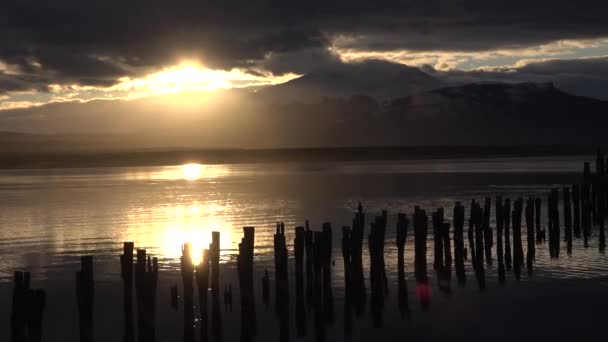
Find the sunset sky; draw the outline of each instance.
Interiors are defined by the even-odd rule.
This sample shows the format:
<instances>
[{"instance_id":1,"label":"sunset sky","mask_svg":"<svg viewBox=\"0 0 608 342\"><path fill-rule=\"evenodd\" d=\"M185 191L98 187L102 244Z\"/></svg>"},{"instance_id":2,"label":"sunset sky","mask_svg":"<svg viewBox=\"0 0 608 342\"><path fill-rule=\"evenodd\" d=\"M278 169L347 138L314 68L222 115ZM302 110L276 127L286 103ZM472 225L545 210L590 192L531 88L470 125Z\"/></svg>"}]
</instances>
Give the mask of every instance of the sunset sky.
<instances>
[{"instance_id":1,"label":"sunset sky","mask_svg":"<svg viewBox=\"0 0 608 342\"><path fill-rule=\"evenodd\" d=\"M426 72L474 81L488 79L523 81L573 79L579 80L591 96L608 98L608 11L608 2L551 0L525 1L432 0L424 1L319 1L291 2L231 0L218 2L204 1L172 1L150 0L140 4L132 1L89 1L61 0L48 2L22 0L5 2L0 7L0 111L54 102L87 101L100 98L133 99L167 93L253 87L281 83L320 68L371 59L387 60L419 67Z\"/></svg>"}]
</instances>

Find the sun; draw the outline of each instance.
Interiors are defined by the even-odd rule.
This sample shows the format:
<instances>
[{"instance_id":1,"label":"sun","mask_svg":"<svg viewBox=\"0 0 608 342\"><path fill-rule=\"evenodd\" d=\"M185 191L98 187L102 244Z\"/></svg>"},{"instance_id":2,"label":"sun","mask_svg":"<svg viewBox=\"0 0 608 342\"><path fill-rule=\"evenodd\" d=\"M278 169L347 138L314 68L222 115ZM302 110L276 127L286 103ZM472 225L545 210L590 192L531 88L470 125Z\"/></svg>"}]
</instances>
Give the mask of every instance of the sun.
<instances>
[{"instance_id":1,"label":"sun","mask_svg":"<svg viewBox=\"0 0 608 342\"><path fill-rule=\"evenodd\" d=\"M183 165L182 166L183 179L191 181L196 180L200 178L203 172L203 165L194 163L191 163Z\"/></svg>"}]
</instances>

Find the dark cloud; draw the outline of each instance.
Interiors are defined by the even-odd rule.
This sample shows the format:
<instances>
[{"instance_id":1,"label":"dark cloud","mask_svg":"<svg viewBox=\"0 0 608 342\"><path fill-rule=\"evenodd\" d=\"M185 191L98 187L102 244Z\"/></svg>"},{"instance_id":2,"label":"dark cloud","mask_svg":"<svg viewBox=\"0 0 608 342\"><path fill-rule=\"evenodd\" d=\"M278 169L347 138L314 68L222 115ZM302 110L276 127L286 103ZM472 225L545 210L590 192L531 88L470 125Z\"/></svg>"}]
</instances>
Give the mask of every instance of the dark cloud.
<instances>
[{"instance_id":1,"label":"dark cloud","mask_svg":"<svg viewBox=\"0 0 608 342\"><path fill-rule=\"evenodd\" d=\"M33 74L54 83L76 83L88 85L110 85L119 77L132 75L175 63L180 57L200 59L212 68L260 68L277 73L306 71L318 64L332 63L334 58L326 49L332 40L340 36L358 37L343 45L353 49L382 51L405 48L415 50L483 50L501 47L519 47L562 39L608 36L608 1L526 0L495 1L479 0L458 0L361 1L355 0L281 2L273 0L256 1L234 0L215 1L203 0L149 0L144 2L117 0L96 1L64 0L49 1L13 0L0 5L0 61L10 64L25 74Z\"/></svg>"},{"instance_id":2,"label":"dark cloud","mask_svg":"<svg viewBox=\"0 0 608 342\"><path fill-rule=\"evenodd\" d=\"M531 62L520 67L508 68L499 68L492 70L475 70L471 71L453 70L445 72L436 70L429 66L423 67L424 71L438 78L448 85L455 84L489 82L511 82L515 83L526 82L552 82L558 87L568 92L578 95L608 100L608 57L597 57L599 58L559 59Z\"/></svg>"}]
</instances>

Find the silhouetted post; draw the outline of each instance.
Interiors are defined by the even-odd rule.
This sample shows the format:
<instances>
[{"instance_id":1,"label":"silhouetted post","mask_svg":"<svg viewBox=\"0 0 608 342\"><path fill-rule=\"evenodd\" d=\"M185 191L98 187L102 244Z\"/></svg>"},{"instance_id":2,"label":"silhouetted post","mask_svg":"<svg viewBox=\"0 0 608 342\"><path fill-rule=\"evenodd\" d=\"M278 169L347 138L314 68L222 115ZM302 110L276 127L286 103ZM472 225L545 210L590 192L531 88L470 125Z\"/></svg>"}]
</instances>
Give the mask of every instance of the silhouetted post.
<instances>
[{"instance_id":1,"label":"silhouetted post","mask_svg":"<svg viewBox=\"0 0 608 342\"><path fill-rule=\"evenodd\" d=\"M38 342L42 341L42 325L43 311L46 304L46 293L42 290L35 290L30 288L30 272L14 272L14 281L11 316L10 322L11 328L11 340L14 342Z\"/></svg>"},{"instance_id":2,"label":"silhouetted post","mask_svg":"<svg viewBox=\"0 0 608 342\"><path fill-rule=\"evenodd\" d=\"M210 253L211 273L212 279L211 283L212 285L212 289L218 290L219 294L219 282L220 266L219 262L220 258L220 231L212 231L212 242L210 248Z\"/></svg>"},{"instance_id":3,"label":"silhouetted post","mask_svg":"<svg viewBox=\"0 0 608 342\"><path fill-rule=\"evenodd\" d=\"M382 313L384 305L384 300L386 288L386 278L384 264L384 254L383 256L386 225L386 215L384 211L382 216L377 216L371 226L370 233L368 237L368 242L370 258L370 277L371 299L370 303L371 307L371 313L374 327L380 327L382 323Z\"/></svg>"},{"instance_id":4,"label":"silhouetted post","mask_svg":"<svg viewBox=\"0 0 608 342\"><path fill-rule=\"evenodd\" d=\"M324 313L326 324L333 324L334 320L333 295L331 284L332 242L332 231L330 222L327 222L322 225L322 247L321 251L322 253L321 259L322 258L323 295Z\"/></svg>"},{"instance_id":5,"label":"silhouetted post","mask_svg":"<svg viewBox=\"0 0 608 342\"><path fill-rule=\"evenodd\" d=\"M460 202L456 202L453 212L453 220L454 228L453 233L454 247L455 267L458 284L463 285L466 283L466 276L464 262L464 232L463 232L465 216L465 211L464 207Z\"/></svg>"},{"instance_id":6,"label":"silhouetted post","mask_svg":"<svg viewBox=\"0 0 608 342\"><path fill-rule=\"evenodd\" d=\"M80 328L80 342L89 342L93 341L93 316L94 294L93 260L93 256L81 256L81 270L76 273L76 287Z\"/></svg>"},{"instance_id":7,"label":"silhouetted post","mask_svg":"<svg viewBox=\"0 0 608 342\"><path fill-rule=\"evenodd\" d=\"M573 210L573 216L574 220L573 225L574 236L577 238L581 238L581 219L580 192L578 183L571 186L572 188Z\"/></svg>"},{"instance_id":8,"label":"silhouetted post","mask_svg":"<svg viewBox=\"0 0 608 342\"><path fill-rule=\"evenodd\" d=\"M503 245L503 237L504 217L502 196L497 196L496 201L495 215L496 219L497 246L498 273L499 281L500 284L504 284L505 280L504 250Z\"/></svg>"},{"instance_id":9,"label":"silhouetted post","mask_svg":"<svg viewBox=\"0 0 608 342\"><path fill-rule=\"evenodd\" d=\"M351 248L351 265L352 287L352 297L354 310L356 315L359 316L363 314L365 310L366 298L366 294L365 281L363 272L362 255L363 242L365 226L365 215L364 215L361 203L359 203L357 211L353 220L352 229L350 236Z\"/></svg>"},{"instance_id":10,"label":"silhouetted post","mask_svg":"<svg viewBox=\"0 0 608 342\"><path fill-rule=\"evenodd\" d=\"M526 225L527 235L527 251L526 262L528 274L531 274L533 270L533 266L535 259L535 231L534 222L535 202L533 198L529 197L526 203L525 214Z\"/></svg>"},{"instance_id":11,"label":"silhouetted post","mask_svg":"<svg viewBox=\"0 0 608 342\"><path fill-rule=\"evenodd\" d=\"M181 273L183 284L184 305L183 307L184 313L183 330L184 328L183 337L184 342L190 342L194 340L194 330L193 326L194 322L193 309L193 290L194 268L192 260L190 243L182 244L181 269Z\"/></svg>"},{"instance_id":12,"label":"silhouetted post","mask_svg":"<svg viewBox=\"0 0 608 342\"><path fill-rule=\"evenodd\" d=\"M398 292L399 308L403 318L406 314L409 319L409 311L407 287L405 276L405 246L407 238L408 228L409 222L406 214L399 213L397 219L397 230L396 234L397 238L398 258Z\"/></svg>"},{"instance_id":13,"label":"silhouetted post","mask_svg":"<svg viewBox=\"0 0 608 342\"><path fill-rule=\"evenodd\" d=\"M135 285L137 302L138 322L138 341L143 342L150 342L155 340L155 310L156 294L158 275L158 261L156 257L152 259L148 256L146 260L146 251L143 249L137 249L137 260L134 267L135 273Z\"/></svg>"},{"instance_id":14,"label":"silhouetted post","mask_svg":"<svg viewBox=\"0 0 608 342\"><path fill-rule=\"evenodd\" d=\"M420 301L424 309L429 306L430 300L430 287L428 283L426 259L426 252L427 246L426 246L428 230L428 218L425 211L416 206L414 214L414 227L415 249L415 272L417 284L417 293Z\"/></svg>"},{"instance_id":15,"label":"silhouetted post","mask_svg":"<svg viewBox=\"0 0 608 342\"><path fill-rule=\"evenodd\" d=\"M492 258L493 236L493 232L490 225L491 204L491 200L490 196L485 198L483 217L483 232L485 253L486 261L488 265L492 265Z\"/></svg>"},{"instance_id":16,"label":"silhouetted post","mask_svg":"<svg viewBox=\"0 0 608 342\"><path fill-rule=\"evenodd\" d=\"M541 230L541 217L542 199L540 198L536 198L535 201L535 221L536 239L536 243L540 245L543 241L544 237L543 238L544 233L545 232Z\"/></svg>"},{"instance_id":17,"label":"silhouetted post","mask_svg":"<svg viewBox=\"0 0 608 342\"><path fill-rule=\"evenodd\" d=\"M307 304L312 307L313 291L313 280L314 276L313 271L313 233L310 229L308 220L306 220L305 237L306 261L306 292Z\"/></svg>"},{"instance_id":18,"label":"silhouetted post","mask_svg":"<svg viewBox=\"0 0 608 342\"><path fill-rule=\"evenodd\" d=\"M277 222L274 238L275 273L275 280L276 296L275 300L276 306L276 310L279 320L279 341L289 341L289 301L288 278L288 272L287 263L288 257L285 236L284 222Z\"/></svg>"},{"instance_id":19,"label":"silhouetted post","mask_svg":"<svg viewBox=\"0 0 608 342\"><path fill-rule=\"evenodd\" d=\"M253 265L254 251L255 227L248 226L243 228L244 232L244 236L239 245L239 253L237 259L237 266L239 279L241 302L241 341L251 341L253 336L255 336L257 331L256 326L256 320L253 281ZM299 281L301 286L302 268L301 250L300 252L299 265L300 276ZM303 236L303 229L301 226L302 233ZM304 241L302 241L302 248Z\"/></svg>"},{"instance_id":20,"label":"silhouetted post","mask_svg":"<svg viewBox=\"0 0 608 342\"><path fill-rule=\"evenodd\" d=\"M314 285L313 298L314 322L315 340L319 342L325 342L325 325L323 305L323 295L322 266L323 232L313 232L313 251Z\"/></svg>"},{"instance_id":21,"label":"silhouetted post","mask_svg":"<svg viewBox=\"0 0 608 342\"><path fill-rule=\"evenodd\" d=\"M483 210L478 203L475 202L471 208L472 213L471 214L473 222L475 233L475 249L476 253L475 268L475 273L478 281L479 289L481 290L485 289L485 285L484 252L485 251L484 244L484 219L485 221Z\"/></svg>"},{"instance_id":22,"label":"silhouetted post","mask_svg":"<svg viewBox=\"0 0 608 342\"><path fill-rule=\"evenodd\" d=\"M295 229L294 249L296 280L296 336L301 337L306 336L306 311L304 301L304 263L305 239L305 228L300 226ZM347 271L345 267L345 275Z\"/></svg>"},{"instance_id":23,"label":"silhouetted post","mask_svg":"<svg viewBox=\"0 0 608 342\"><path fill-rule=\"evenodd\" d=\"M512 266L512 259L510 231L511 219L512 214L511 213L511 207L510 198L506 198L504 206L504 226L505 248L505 265L507 270L511 270Z\"/></svg>"},{"instance_id":24,"label":"silhouetted post","mask_svg":"<svg viewBox=\"0 0 608 342\"><path fill-rule=\"evenodd\" d=\"M268 307L270 298L270 283L268 271L269 270L265 269L264 274L262 278L262 299L265 306ZM311 293L312 295L312 290Z\"/></svg>"},{"instance_id":25,"label":"silhouetted post","mask_svg":"<svg viewBox=\"0 0 608 342\"><path fill-rule=\"evenodd\" d=\"M201 318L200 325L200 340L204 342L208 341L208 327L209 323L208 306L209 273L210 260L209 259L209 249L204 249L202 252L202 259L201 263L195 266L196 281L198 290L199 308Z\"/></svg>"},{"instance_id":26,"label":"silhouetted post","mask_svg":"<svg viewBox=\"0 0 608 342\"><path fill-rule=\"evenodd\" d=\"M443 225L444 217L443 208L438 208L437 211L432 213L433 234L434 250L434 257L433 268L436 270L440 270L441 264L443 260L443 251L442 242L441 229Z\"/></svg>"},{"instance_id":27,"label":"silhouetted post","mask_svg":"<svg viewBox=\"0 0 608 342\"><path fill-rule=\"evenodd\" d=\"M469 248L471 256L471 264L476 273L477 266L476 263L477 260L475 246L475 216L476 212L473 208L477 205L474 199L471 202L469 217L468 226L468 236Z\"/></svg>"},{"instance_id":28,"label":"silhouetted post","mask_svg":"<svg viewBox=\"0 0 608 342\"><path fill-rule=\"evenodd\" d=\"M123 281L123 303L124 325L123 342L130 342L134 341L135 335L134 336L133 313L133 262L134 242L124 242L123 247L123 253L120 257L121 267L121 277Z\"/></svg>"},{"instance_id":29,"label":"silhouetted post","mask_svg":"<svg viewBox=\"0 0 608 342\"><path fill-rule=\"evenodd\" d=\"M571 256L572 250L572 217L570 197L570 191L569 187L563 187L563 206L564 214L565 240L567 244L567 254Z\"/></svg>"},{"instance_id":30,"label":"silhouetted post","mask_svg":"<svg viewBox=\"0 0 608 342\"><path fill-rule=\"evenodd\" d=\"M559 193L557 189L552 189L550 196L549 203L549 230L550 252L550 256L553 258L558 258L560 249L560 234L559 211Z\"/></svg>"},{"instance_id":31,"label":"silhouetted post","mask_svg":"<svg viewBox=\"0 0 608 342\"><path fill-rule=\"evenodd\" d=\"M513 237L513 269L515 277L518 281L520 278L521 271L521 267L523 264L523 251L521 235L521 222L523 206L523 198L518 198L514 203L514 209L512 213Z\"/></svg>"},{"instance_id":32,"label":"silhouetted post","mask_svg":"<svg viewBox=\"0 0 608 342\"><path fill-rule=\"evenodd\" d=\"M342 226L342 241L341 245L344 267L344 287L345 291L344 306L344 333L346 337L350 337L352 330L352 317L351 312L352 290L352 279L351 247L351 230L349 226Z\"/></svg>"},{"instance_id":33,"label":"silhouetted post","mask_svg":"<svg viewBox=\"0 0 608 342\"><path fill-rule=\"evenodd\" d=\"M583 234L584 242L584 247L587 248L588 246L588 240L590 235L592 223L592 208L590 194L590 183L584 183L582 189L581 195L582 211L582 215L581 222Z\"/></svg>"}]
</instances>

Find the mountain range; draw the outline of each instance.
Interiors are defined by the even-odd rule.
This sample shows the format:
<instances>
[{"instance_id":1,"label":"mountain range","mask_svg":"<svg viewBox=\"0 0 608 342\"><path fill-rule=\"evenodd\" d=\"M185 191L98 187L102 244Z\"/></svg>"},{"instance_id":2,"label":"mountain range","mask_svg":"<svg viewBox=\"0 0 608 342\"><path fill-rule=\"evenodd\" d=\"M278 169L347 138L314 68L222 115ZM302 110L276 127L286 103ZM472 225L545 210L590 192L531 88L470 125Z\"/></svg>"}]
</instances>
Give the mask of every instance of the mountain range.
<instances>
[{"instance_id":1,"label":"mountain range","mask_svg":"<svg viewBox=\"0 0 608 342\"><path fill-rule=\"evenodd\" d=\"M171 94L129 101L117 100L98 100L85 103L55 103L38 107L0 112L0 131L69 136L71 139L56 139L50 145L22 136L15 140L6 134L0 141L6 151L21 145L36 148L90 149L219 148L268 148L301 147L443 145L598 144L606 141L603 127L608 123L608 102L574 95L564 92L551 83L485 83L450 85L416 68L385 62L369 61L364 63L344 64L319 70L283 84L259 89L253 92L242 89L211 92L204 94ZM86 143L78 143L79 137L86 137Z\"/></svg>"}]
</instances>

